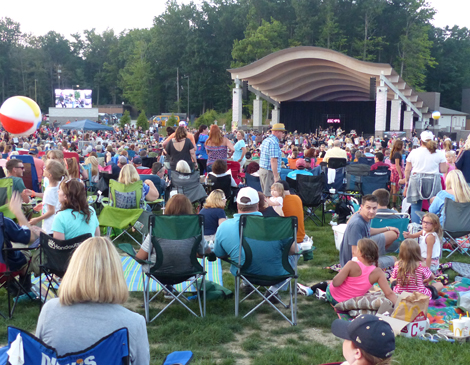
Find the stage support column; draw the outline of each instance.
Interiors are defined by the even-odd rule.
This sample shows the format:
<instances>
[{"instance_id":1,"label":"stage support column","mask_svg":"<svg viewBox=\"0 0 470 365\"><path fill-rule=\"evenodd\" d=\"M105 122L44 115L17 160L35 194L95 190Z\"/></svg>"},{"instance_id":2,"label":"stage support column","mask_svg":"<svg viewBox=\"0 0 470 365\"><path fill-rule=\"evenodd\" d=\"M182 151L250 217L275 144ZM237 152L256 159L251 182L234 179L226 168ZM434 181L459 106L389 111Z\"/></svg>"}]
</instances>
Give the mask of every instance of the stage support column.
<instances>
[{"instance_id":1,"label":"stage support column","mask_svg":"<svg viewBox=\"0 0 470 365\"><path fill-rule=\"evenodd\" d=\"M376 103L376 107L375 130L375 136L382 137L385 130L386 125L387 107L387 95L388 89L381 81L381 86L377 86Z\"/></svg>"},{"instance_id":2,"label":"stage support column","mask_svg":"<svg viewBox=\"0 0 470 365\"><path fill-rule=\"evenodd\" d=\"M391 111L390 130L393 131L400 131L401 111L401 100L397 97L399 96L395 95L395 99L391 101Z\"/></svg>"},{"instance_id":3,"label":"stage support column","mask_svg":"<svg viewBox=\"0 0 470 365\"><path fill-rule=\"evenodd\" d=\"M261 130L263 114L263 100L260 100L260 98L258 94L253 102L253 128L257 130Z\"/></svg>"},{"instance_id":4,"label":"stage support column","mask_svg":"<svg viewBox=\"0 0 470 365\"><path fill-rule=\"evenodd\" d=\"M238 78L236 79L235 80L236 86L233 90L232 109L232 130L237 128L242 125L242 90L240 87L241 82Z\"/></svg>"},{"instance_id":5,"label":"stage support column","mask_svg":"<svg viewBox=\"0 0 470 365\"><path fill-rule=\"evenodd\" d=\"M413 126L413 112L409 106L407 106L407 110L404 113L404 131L406 132L406 136L408 139L411 138L412 134Z\"/></svg>"},{"instance_id":6,"label":"stage support column","mask_svg":"<svg viewBox=\"0 0 470 365\"><path fill-rule=\"evenodd\" d=\"M276 107L272 110L272 120L271 124L280 123L280 108L279 110L278 106L274 106Z\"/></svg>"}]
</instances>

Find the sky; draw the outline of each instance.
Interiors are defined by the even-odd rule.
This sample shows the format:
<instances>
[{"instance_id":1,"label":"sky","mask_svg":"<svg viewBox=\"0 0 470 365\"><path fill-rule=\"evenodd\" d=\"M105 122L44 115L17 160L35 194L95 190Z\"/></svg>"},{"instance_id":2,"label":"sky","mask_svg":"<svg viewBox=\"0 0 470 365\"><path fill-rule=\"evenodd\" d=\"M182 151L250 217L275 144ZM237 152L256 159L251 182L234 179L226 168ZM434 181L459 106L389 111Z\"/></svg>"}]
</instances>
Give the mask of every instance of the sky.
<instances>
[{"instance_id":1,"label":"sky","mask_svg":"<svg viewBox=\"0 0 470 365\"><path fill-rule=\"evenodd\" d=\"M101 33L108 28L113 28L116 34L126 29L141 28L150 28L153 23L153 18L164 12L166 0L133 0L129 2L104 0L93 0L88 3L65 3L49 0L24 0L20 1L0 0L0 17L9 17L20 24L22 32L37 35L43 35L52 30L64 35L68 38L70 34L80 32L86 29L95 28L97 32ZM429 4L437 10L433 24L438 27L451 26L455 25L470 28L470 20L468 16L470 8L470 0L428 0ZM179 3L189 3L190 0L178 0ZM195 0L196 4L201 1Z\"/></svg>"}]
</instances>

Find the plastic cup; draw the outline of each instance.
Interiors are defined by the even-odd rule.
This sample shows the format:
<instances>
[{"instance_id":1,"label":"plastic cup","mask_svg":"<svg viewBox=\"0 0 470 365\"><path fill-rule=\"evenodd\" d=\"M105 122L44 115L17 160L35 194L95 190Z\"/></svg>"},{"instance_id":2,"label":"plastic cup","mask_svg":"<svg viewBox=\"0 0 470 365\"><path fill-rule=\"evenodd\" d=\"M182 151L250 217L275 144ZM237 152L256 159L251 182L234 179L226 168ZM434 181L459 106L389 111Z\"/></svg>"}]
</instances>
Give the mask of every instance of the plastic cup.
<instances>
[{"instance_id":1,"label":"plastic cup","mask_svg":"<svg viewBox=\"0 0 470 365\"><path fill-rule=\"evenodd\" d=\"M462 337L466 335L464 333L465 329L466 321L465 321L461 319L454 319L453 321L452 319L453 327L453 335L456 337Z\"/></svg>"},{"instance_id":2,"label":"plastic cup","mask_svg":"<svg viewBox=\"0 0 470 365\"><path fill-rule=\"evenodd\" d=\"M469 336L470 334L470 317L462 317L461 319L464 323L464 336Z\"/></svg>"}]
</instances>

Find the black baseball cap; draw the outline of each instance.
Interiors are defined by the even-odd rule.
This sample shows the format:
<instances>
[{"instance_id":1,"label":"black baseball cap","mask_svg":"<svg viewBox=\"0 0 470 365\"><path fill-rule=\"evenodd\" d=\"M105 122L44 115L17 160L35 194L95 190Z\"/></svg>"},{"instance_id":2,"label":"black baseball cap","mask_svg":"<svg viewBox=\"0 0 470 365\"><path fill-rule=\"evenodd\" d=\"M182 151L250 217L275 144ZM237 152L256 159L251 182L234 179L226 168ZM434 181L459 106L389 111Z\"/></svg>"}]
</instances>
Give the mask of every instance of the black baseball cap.
<instances>
[{"instance_id":1,"label":"black baseball cap","mask_svg":"<svg viewBox=\"0 0 470 365\"><path fill-rule=\"evenodd\" d=\"M382 359L391 357L395 350L395 335L390 325L382 319L373 315L365 314L357 317L351 322L341 319L337 319L332 323L331 330L334 335L340 338L352 341L356 348L363 350L369 354Z\"/></svg>"},{"instance_id":2,"label":"black baseball cap","mask_svg":"<svg viewBox=\"0 0 470 365\"><path fill-rule=\"evenodd\" d=\"M311 159L307 157L303 160L306 160L304 161L310 163L311 161Z\"/></svg>"}]
</instances>

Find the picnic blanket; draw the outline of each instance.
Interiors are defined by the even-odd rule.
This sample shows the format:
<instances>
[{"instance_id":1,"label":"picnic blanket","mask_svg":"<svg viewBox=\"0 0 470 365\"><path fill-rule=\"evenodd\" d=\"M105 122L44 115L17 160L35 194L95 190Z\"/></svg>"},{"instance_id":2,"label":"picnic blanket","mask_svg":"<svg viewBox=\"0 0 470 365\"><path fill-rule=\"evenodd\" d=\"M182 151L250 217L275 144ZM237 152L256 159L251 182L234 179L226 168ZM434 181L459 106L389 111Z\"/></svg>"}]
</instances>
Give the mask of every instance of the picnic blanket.
<instances>
[{"instance_id":1,"label":"picnic blanket","mask_svg":"<svg viewBox=\"0 0 470 365\"><path fill-rule=\"evenodd\" d=\"M451 320L458 318L460 314L465 314L462 310L457 307L457 301L459 296L459 292L470 291L470 285L460 282L455 282L444 287L440 294L441 294L440 298L434 300L430 300L427 316L430 322L430 329L436 330L443 329L447 329ZM339 311L332 306L340 319L351 321L355 317L350 316L348 312Z\"/></svg>"},{"instance_id":2,"label":"picnic blanket","mask_svg":"<svg viewBox=\"0 0 470 365\"><path fill-rule=\"evenodd\" d=\"M141 267L142 266L129 256L121 257L121 262L123 266L124 275L129 291L135 291L133 292L143 291L142 272ZM211 281L220 285L223 286L222 271L222 267L220 259L212 262L206 259L205 267L207 273L206 280ZM43 274L42 276L41 291L41 296L44 302L44 297L47 290L48 282ZM36 278L32 275L33 292L37 295L39 294L39 277ZM158 292L161 288L154 280L150 280L150 292ZM184 282L173 286L178 291L183 291L189 284L189 282ZM55 297L57 297L51 289L45 301ZM194 285L187 292L196 292ZM198 259L201 264L202 266L202 259ZM53 286L57 289L56 285Z\"/></svg>"},{"instance_id":3,"label":"picnic blanket","mask_svg":"<svg viewBox=\"0 0 470 365\"><path fill-rule=\"evenodd\" d=\"M142 273L141 266L135 260L128 256L120 258L123 265L124 275L129 291L143 291ZM205 267L207 273L206 280L211 281L223 286L222 271L222 267L220 259L212 262L206 259ZM162 288L154 281L150 279L150 292L156 292ZM188 286L189 282L185 282L172 286L178 291L182 291ZM187 291L195 292L196 288L193 286ZM202 259L198 259L201 264L202 266Z\"/></svg>"},{"instance_id":4,"label":"picnic blanket","mask_svg":"<svg viewBox=\"0 0 470 365\"><path fill-rule=\"evenodd\" d=\"M458 262L452 262L452 269L462 276L468 278L470 278L470 264Z\"/></svg>"}]
</instances>

